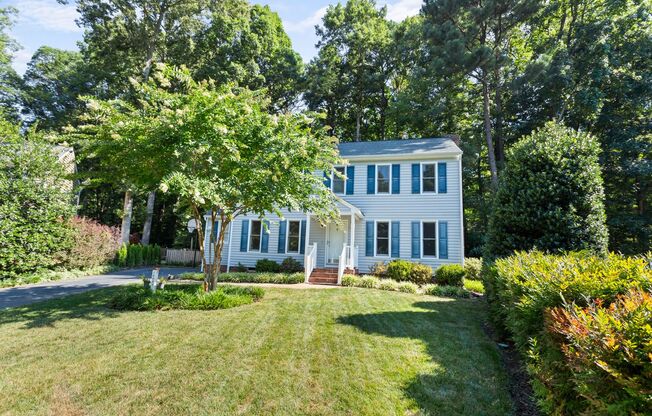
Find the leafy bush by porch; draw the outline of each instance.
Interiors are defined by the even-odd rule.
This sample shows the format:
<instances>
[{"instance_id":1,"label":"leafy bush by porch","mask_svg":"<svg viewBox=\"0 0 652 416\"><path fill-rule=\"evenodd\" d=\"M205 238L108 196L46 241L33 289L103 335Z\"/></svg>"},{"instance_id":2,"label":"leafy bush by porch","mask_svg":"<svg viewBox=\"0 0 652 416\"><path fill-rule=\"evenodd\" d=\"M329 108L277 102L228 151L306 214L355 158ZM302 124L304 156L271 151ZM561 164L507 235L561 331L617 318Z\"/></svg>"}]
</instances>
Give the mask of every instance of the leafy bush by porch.
<instances>
[{"instance_id":1,"label":"leafy bush by porch","mask_svg":"<svg viewBox=\"0 0 652 416\"><path fill-rule=\"evenodd\" d=\"M290 274L284 273L259 273L237 272L232 272L228 273L220 273L218 276L218 282L245 283L264 283L287 284L292 284L303 283L305 279L304 273L294 273ZM192 280L203 281L205 276L203 273L182 273L179 278Z\"/></svg>"},{"instance_id":2,"label":"leafy bush by porch","mask_svg":"<svg viewBox=\"0 0 652 416\"><path fill-rule=\"evenodd\" d=\"M278 273L280 270L280 265L276 261L267 259L261 259L256 262L255 268L256 272L261 272Z\"/></svg>"},{"instance_id":3,"label":"leafy bush by porch","mask_svg":"<svg viewBox=\"0 0 652 416\"><path fill-rule=\"evenodd\" d=\"M342 278L342 285L344 286L377 289L389 291L395 291L414 294L421 293L436 296L465 297L470 297L471 293L463 287L443 286L431 284L420 286L412 282L406 281L399 282L393 279L380 279L374 276L368 275L361 276L353 275L344 275Z\"/></svg>"},{"instance_id":4,"label":"leafy bush by porch","mask_svg":"<svg viewBox=\"0 0 652 416\"><path fill-rule=\"evenodd\" d=\"M426 284L431 282L433 273L431 267L425 264L412 262L408 260L398 259L388 262L390 263L378 262L369 267L372 275L382 278L386 277L400 282L405 281L411 282L420 285Z\"/></svg>"},{"instance_id":5,"label":"leafy bush by porch","mask_svg":"<svg viewBox=\"0 0 652 416\"><path fill-rule=\"evenodd\" d=\"M448 265L443 265L438 268L435 273L435 282L440 285L452 286L456 286L461 287L464 283L465 271L463 266L456 264L446 264Z\"/></svg>"},{"instance_id":6,"label":"leafy bush by porch","mask_svg":"<svg viewBox=\"0 0 652 416\"><path fill-rule=\"evenodd\" d=\"M225 309L252 303L261 299L264 295L264 290L260 288L221 286L216 290L204 293L202 286L191 284L181 285L167 285L164 290L151 291L141 286L128 286L120 289L109 301L109 306L114 309L125 310L171 310L175 309L204 310Z\"/></svg>"}]
</instances>

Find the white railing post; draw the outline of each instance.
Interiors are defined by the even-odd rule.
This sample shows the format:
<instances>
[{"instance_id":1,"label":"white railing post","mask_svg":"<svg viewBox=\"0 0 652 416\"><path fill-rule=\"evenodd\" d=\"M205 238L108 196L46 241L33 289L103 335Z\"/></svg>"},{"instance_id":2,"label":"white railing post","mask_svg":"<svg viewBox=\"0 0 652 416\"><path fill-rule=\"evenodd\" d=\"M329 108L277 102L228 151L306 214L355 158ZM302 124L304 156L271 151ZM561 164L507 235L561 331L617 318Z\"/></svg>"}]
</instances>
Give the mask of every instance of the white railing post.
<instances>
[{"instance_id":1,"label":"white railing post","mask_svg":"<svg viewBox=\"0 0 652 416\"><path fill-rule=\"evenodd\" d=\"M342 251L339 257L338 266L338 273L337 284L339 285L341 284L341 280L344 273L344 271L347 266L348 251L348 247L345 243L342 250Z\"/></svg>"},{"instance_id":2,"label":"white railing post","mask_svg":"<svg viewBox=\"0 0 652 416\"><path fill-rule=\"evenodd\" d=\"M311 246L308 246L304 257L305 283L309 283L309 278L313 271L316 266L317 248L317 243L315 243Z\"/></svg>"}]
</instances>

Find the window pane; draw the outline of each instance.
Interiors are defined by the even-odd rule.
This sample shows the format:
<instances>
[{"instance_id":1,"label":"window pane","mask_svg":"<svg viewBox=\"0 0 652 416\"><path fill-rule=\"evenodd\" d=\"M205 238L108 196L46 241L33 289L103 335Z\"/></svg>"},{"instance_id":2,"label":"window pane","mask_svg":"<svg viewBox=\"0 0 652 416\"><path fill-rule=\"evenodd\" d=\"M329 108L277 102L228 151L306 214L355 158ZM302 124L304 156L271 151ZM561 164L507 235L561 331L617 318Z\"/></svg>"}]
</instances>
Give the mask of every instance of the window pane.
<instances>
[{"instance_id":1,"label":"window pane","mask_svg":"<svg viewBox=\"0 0 652 416\"><path fill-rule=\"evenodd\" d=\"M298 252L299 250L299 238L297 237L289 237L288 240L288 252Z\"/></svg>"},{"instance_id":2,"label":"window pane","mask_svg":"<svg viewBox=\"0 0 652 416\"><path fill-rule=\"evenodd\" d=\"M435 165L433 164L424 164L423 167L423 177L426 178L434 178L435 176Z\"/></svg>"},{"instance_id":3,"label":"window pane","mask_svg":"<svg viewBox=\"0 0 652 416\"><path fill-rule=\"evenodd\" d=\"M423 236L424 238L428 238L435 239L436 237L436 223L432 222L424 222L423 225Z\"/></svg>"},{"instance_id":4,"label":"window pane","mask_svg":"<svg viewBox=\"0 0 652 416\"><path fill-rule=\"evenodd\" d=\"M423 192L434 192L435 190L435 180L433 179L425 179L424 177L423 182Z\"/></svg>"},{"instance_id":5,"label":"window pane","mask_svg":"<svg viewBox=\"0 0 652 416\"><path fill-rule=\"evenodd\" d=\"M382 165L377 167L377 193L389 193L390 177L390 167L386 165Z\"/></svg>"},{"instance_id":6,"label":"window pane","mask_svg":"<svg viewBox=\"0 0 652 416\"><path fill-rule=\"evenodd\" d=\"M288 252L298 252L299 248L300 222L298 221L289 221L288 232Z\"/></svg>"},{"instance_id":7,"label":"window pane","mask_svg":"<svg viewBox=\"0 0 652 416\"><path fill-rule=\"evenodd\" d=\"M252 235L251 238L250 246L250 250L256 250L256 251L260 249L260 236L258 235Z\"/></svg>"},{"instance_id":8,"label":"window pane","mask_svg":"<svg viewBox=\"0 0 652 416\"><path fill-rule=\"evenodd\" d=\"M387 255L389 254L388 245L388 239L379 238L377 239L376 254L379 255Z\"/></svg>"},{"instance_id":9,"label":"window pane","mask_svg":"<svg viewBox=\"0 0 652 416\"><path fill-rule=\"evenodd\" d=\"M252 221L251 224L252 228L251 233L253 235L255 234L260 235L261 231L261 221Z\"/></svg>"},{"instance_id":10,"label":"window pane","mask_svg":"<svg viewBox=\"0 0 652 416\"><path fill-rule=\"evenodd\" d=\"M300 232L300 222L298 221L290 221L289 224L289 235L292 236L298 236Z\"/></svg>"},{"instance_id":11,"label":"window pane","mask_svg":"<svg viewBox=\"0 0 652 416\"><path fill-rule=\"evenodd\" d=\"M422 192L435 192L435 164L424 164L422 167Z\"/></svg>"},{"instance_id":12,"label":"window pane","mask_svg":"<svg viewBox=\"0 0 652 416\"><path fill-rule=\"evenodd\" d=\"M256 251L260 250L260 246L261 226L262 226L261 221L251 221L251 228L250 239L249 250Z\"/></svg>"},{"instance_id":13,"label":"window pane","mask_svg":"<svg viewBox=\"0 0 652 416\"><path fill-rule=\"evenodd\" d=\"M333 192L336 193L344 193L345 185L345 180L338 176L334 172L333 177ZM344 168L342 167L338 167L334 169L339 173L344 175Z\"/></svg>"},{"instance_id":14,"label":"window pane","mask_svg":"<svg viewBox=\"0 0 652 416\"><path fill-rule=\"evenodd\" d=\"M432 239L424 239L423 244L423 255L426 256L436 256L436 240Z\"/></svg>"},{"instance_id":15,"label":"window pane","mask_svg":"<svg viewBox=\"0 0 652 416\"><path fill-rule=\"evenodd\" d=\"M377 236L380 238L388 238L389 234L389 223L387 222L378 222L377 225Z\"/></svg>"}]
</instances>

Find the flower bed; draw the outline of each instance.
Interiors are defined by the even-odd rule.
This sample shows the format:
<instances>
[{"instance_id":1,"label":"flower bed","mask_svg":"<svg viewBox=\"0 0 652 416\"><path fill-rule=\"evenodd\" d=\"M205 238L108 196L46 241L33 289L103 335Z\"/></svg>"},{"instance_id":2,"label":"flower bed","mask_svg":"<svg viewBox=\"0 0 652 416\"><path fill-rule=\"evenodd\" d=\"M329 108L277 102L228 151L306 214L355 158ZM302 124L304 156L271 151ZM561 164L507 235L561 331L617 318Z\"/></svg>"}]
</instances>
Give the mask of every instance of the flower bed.
<instances>
[{"instance_id":1,"label":"flower bed","mask_svg":"<svg viewBox=\"0 0 652 416\"><path fill-rule=\"evenodd\" d=\"M218 282L243 283L263 283L286 284L293 284L302 283L305 281L305 277L303 273L276 273L258 272L254 273L242 272L233 272L229 273L220 273L217 277ZM179 276L181 279L203 281L204 277L204 273L184 273Z\"/></svg>"}]
</instances>

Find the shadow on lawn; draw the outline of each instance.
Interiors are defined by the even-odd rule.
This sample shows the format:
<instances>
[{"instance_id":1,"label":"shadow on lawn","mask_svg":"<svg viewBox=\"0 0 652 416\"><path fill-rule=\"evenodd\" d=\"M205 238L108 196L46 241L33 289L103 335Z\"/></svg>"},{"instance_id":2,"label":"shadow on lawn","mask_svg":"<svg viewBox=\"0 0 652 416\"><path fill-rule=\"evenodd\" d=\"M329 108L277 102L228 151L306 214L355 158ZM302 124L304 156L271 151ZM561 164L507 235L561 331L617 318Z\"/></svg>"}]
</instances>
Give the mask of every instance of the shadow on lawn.
<instances>
[{"instance_id":1,"label":"shadow on lawn","mask_svg":"<svg viewBox=\"0 0 652 416\"><path fill-rule=\"evenodd\" d=\"M0 326L12 323L23 323L25 329L44 327L52 327L58 321L73 319L98 320L119 315L121 311L113 310L106 307L108 299L119 288L107 288L70 295L59 299L54 299L3 310L0 310Z\"/></svg>"},{"instance_id":2,"label":"shadow on lawn","mask_svg":"<svg viewBox=\"0 0 652 416\"><path fill-rule=\"evenodd\" d=\"M437 367L433 373L420 373L404 387L405 394L415 401L423 414L474 414L497 415L511 414L512 410L508 399L498 400L505 382L502 378L498 352L492 342L485 336L477 319L480 315L474 309L479 307L474 300L453 300L449 301L418 302L413 304L418 310L350 315L339 318L339 323L353 326L366 333L394 337L415 339L423 342L432 361Z\"/></svg>"}]
</instances>

